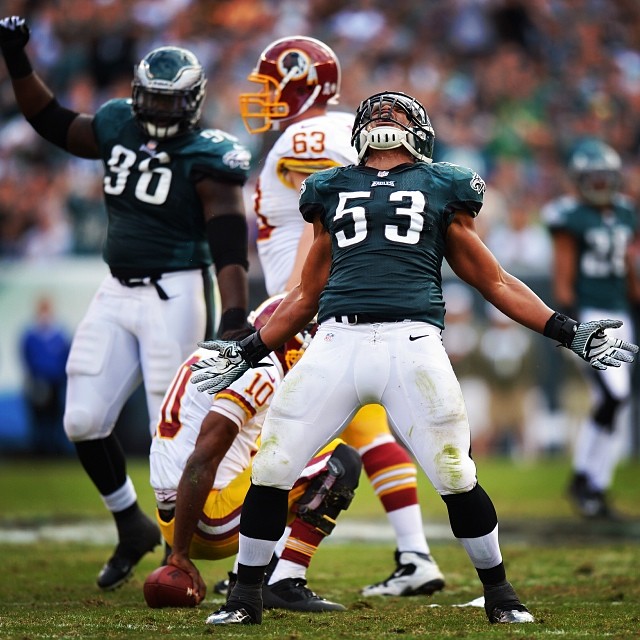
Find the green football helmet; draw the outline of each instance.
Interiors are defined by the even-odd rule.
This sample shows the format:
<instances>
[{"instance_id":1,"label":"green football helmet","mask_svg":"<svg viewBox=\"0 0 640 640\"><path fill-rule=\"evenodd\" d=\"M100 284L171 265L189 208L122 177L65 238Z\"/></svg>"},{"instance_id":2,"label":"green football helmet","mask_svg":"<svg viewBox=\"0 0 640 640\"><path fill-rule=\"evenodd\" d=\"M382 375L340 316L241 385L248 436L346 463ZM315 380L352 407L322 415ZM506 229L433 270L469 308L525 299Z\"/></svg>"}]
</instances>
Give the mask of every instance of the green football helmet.
<instances>
[{"instance_id":1,"label":"green football helmet","mask_svg":"<svg viewBox=\"0 0 640 640\"><path fill-rule=\"evenodd\" d=\"M425 108L418 100L404 93L390 91L372 95L361 103L357 109L350 143L357 150L359 162L365 162L368 148L383 150L403 146L419 161L432 162L435 135ZM393 110L402 110L409 120L408 126L393 117ZM371 128L371 123L380 123ZM384 123L394 123L388 126Z\"/></svg>"},{"instance_id":2,"label":"green football helmet","mask_svg":"<svg viewBox=\"0 0 640 640\"><path fill-rule=\"evenodd\" d=\"M579 194L587 203L597 206L605 206L611 203L613 196L620 188L622 180L621 167L621 159L618 153L610 146L599 140L588 140L579 145L571 156L569 164L569 172L577 187Z\"/></svg>"},{"instance_id":3,"label":"green football helmet","mask_svg":"<svg viewBox=\"0 0 640 640\"><path fill-rule=\"evenodd\" d=\"M205 95L206 81L203 68L194 54L183 48L172 46L165 46L155 49L147 54L134 69L132 88L133 111L137 120L144 130L154 139L162 139L171 137L187 132L196 126L200 118Z\"/></svg>"}]
</instances>

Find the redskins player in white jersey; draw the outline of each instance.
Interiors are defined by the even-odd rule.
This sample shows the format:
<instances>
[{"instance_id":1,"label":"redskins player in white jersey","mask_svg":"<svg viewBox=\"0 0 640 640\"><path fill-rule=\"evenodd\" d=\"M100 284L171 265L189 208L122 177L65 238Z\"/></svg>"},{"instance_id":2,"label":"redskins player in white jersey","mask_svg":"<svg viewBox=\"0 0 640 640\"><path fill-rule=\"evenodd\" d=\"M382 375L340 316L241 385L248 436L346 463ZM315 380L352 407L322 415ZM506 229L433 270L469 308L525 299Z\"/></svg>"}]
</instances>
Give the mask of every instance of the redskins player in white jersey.
<instances>
[{"instance_id":1,"label":"redskins player in white jersey","mask_svg":"<svg viewBox=\"0 0 640 640\"><path fill-rule=\"evenodd\" d=\"M298 195L304 178L320 170L357 163L356 152L351 145L352 115L342 112L328 111L327 106L338 102L341 74L339 61L330 47L314 38L295 36L277 40L265 48L248 80L259 85L255 92L240 94L241 116L249 132L255 134L271 130L283 131L266 158L258 180L254 200L258 223L257 248L269 296L288 291L299 282L302 266L313 240L313 226L304 221L298 209ZM362 595L403 596L432 593L444 587L444 577L432 556L423 531L422 517L417 494L417 469L405 449L398 444L389 430L385 411L380 405L367 405L360 410L341 437L359 452L367 475L388 516L396 536L395 569L386 580L364 587Z\"/></svg>"},{"instance_id":2,"label":"redskins player in white jersey","mask_svg":"<svg viewBox=\"0 0 640 640\"><path fill-rule=\"evenodd\" d=\"M317 325L313 326L264 359L264 366L250 370L226 389L213 396L200 392L189 381L192 375L191 365L212 355L207 349L198 349L180 366L164 398L150 453L150 481L156 496L158 521L165 541L172 548L166 564L177 566L191 574L199 603L205 598L206 586L193 560L198 559L215 560L233 557L237 551L241 507L250 484L252 459L258 449L263 420L275 390L287 372L300 357ZM362 469L361 458L355 450L337 438L313 456L289 494L290 522L269 568L263 591L264 607L311 612L345 610L344 606L321 597L306 587L306 570L319 544L334 528L337 515L349 506ZM257 329L263 326L285 296L270 297L248 319ZM230 582L234 582L234 572L229 573Z\"/></svg>"}]
</instances>

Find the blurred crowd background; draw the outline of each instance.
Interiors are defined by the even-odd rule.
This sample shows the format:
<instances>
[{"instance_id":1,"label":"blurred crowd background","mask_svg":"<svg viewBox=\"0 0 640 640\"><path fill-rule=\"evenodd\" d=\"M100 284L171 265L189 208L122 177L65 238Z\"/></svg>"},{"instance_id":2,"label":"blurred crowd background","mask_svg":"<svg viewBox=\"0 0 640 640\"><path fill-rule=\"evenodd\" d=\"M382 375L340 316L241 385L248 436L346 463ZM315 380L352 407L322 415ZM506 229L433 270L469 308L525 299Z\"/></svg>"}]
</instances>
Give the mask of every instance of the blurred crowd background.
<instances>
[{"instance_id":1,"label":"blurred crowd background","mask_svg":"<svg viewBox=\"0 0 640 640\"><path fill-rule=\"evenodd\" d=\"M426 106L436 133L435 158L474 168L487 182L486 204L477 220L483 238L506 268L523 279L550 302L551 245L538 217L542 205L570 188L565 165L572 147L584 136L597 136L615 147L623 158L626 193L640 197L640 1L631 0L323 0L3 0L3 14L27 17L32 33L28 49L35 69L45 78L64 106L91 113L111 97L130 95L133 64L157 45L178 44L194 51L206 69L209 87L203 122L236 135L253 151L255 176L262 156L274 138L248 135L238 115L238 93L252 88L246 79L262 49L277 37L300 34L321 38L335 50L342 64L341 110L353 111L361 99L379 90L401 90L416 96ZM477 449L523 455L563 451L571 439L572 426L588 408L577 365L566 360L546 341L488 310L474 294L452 279L447 285L448 325L444 337L465 388ZM0 267L49 263L70 256L100 256L106 221L101 194L101 163L74 159L41 140L18 113L4 65L0 63ZM260 296L260 270L254 253L250 270ZM637 451L636 421L630 420L629 446ZM247 188L247 210L251 216L251 183Z\"/></svg>"}]
</instances>

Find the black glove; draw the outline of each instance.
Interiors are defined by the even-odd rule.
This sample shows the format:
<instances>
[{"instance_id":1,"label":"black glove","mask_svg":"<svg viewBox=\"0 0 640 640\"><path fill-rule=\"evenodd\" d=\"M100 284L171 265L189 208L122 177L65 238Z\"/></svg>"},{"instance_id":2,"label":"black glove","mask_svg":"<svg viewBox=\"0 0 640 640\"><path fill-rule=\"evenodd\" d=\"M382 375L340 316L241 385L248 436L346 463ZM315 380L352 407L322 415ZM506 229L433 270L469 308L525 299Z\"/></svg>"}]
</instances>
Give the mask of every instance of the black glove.
<instances>
[{"instance_id":1,"label":"black glove","mask_svg":"<svg viewBox=\"0 0 640 640\"><path fill-rule=\"evenodd\" d=\"M25 19L15 16L7 17L0 20L0 47L4 53L14 51L18 51L24 49L29 40L30 35L30 31Z\"/></svg>"},{"instance_id":2,"label":"black glove","mask_svg":"<svg viewBox=\"0 0 640 640\"><path fill-rule=\"evenodd\" d=\"M198 374L191 377L190 382L198 385L197 389L201 392L206 392L212 395L226 388L245 373L250 368L266 365L260 362L270 351L262 341L259 332L255 332L239 342L231 341L209 341L199 342L197 346L217 352L212 357L202 360L191 365L190 369Z\"/></svg>"},{"instance_id":3,"label":"black glove","mask_svg":"<svg viewBox=\"0 0 640 640\"><path fill-rule=\"evenodd\" d=\"M29 40L30 34L29 28L24 18L16 16L12 16L0 19L0 50L4 56L8 71L11 77L16 79L28 76L31 72L32 68L24 49Z\"/></svg>"}]
</instances>

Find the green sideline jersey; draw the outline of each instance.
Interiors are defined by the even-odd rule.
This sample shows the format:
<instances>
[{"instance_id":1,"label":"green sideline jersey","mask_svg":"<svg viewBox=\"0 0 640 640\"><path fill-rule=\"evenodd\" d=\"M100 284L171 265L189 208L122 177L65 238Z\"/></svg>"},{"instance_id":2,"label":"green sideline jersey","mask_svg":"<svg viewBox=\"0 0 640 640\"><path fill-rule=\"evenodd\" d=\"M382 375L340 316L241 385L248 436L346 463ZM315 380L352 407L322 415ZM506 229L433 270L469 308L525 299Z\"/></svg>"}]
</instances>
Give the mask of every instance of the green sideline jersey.
<instances>
[{"instance_id":1,"label":"green sideline jersey","mask_svg":"<svg viewBox=\"0 0 640 640\"><path fill-rule=\"evenodd\" d=\"M361 166L338 167L313 174L303 182L300 198L300 210L307 223L319 216L331 237L332 249L332 263L328 282L321 296L318 318L320 322L334 316L362 313L372 314L390 321L408 319L428 322L440 328L444 327L445 306L443 301L441 269L444 256L446 232L457 210L463 210L476 217L482 205L485 184L478 174L469 169L448 163L415 163L402 165L387 171Z\"/></svg>"},{"instance_id":2,"label":"green sideline jersey","mask_svg":"<svg viewBox=\"0 0 640 640\"><path fill-rule=\"evenodd\" d=\"M243 185L248 177L250 154L234 137L218 130L198 129L180 136L158 141L152 140L135 121L129 99L110 100L100 108L94 117L93 126L105 170L104 191L108 217L108 229L103 256L112 271L125 271L131 275L141 276L207 266L212 262L206 236L202 207L194 184L205 175L219 181Z\"/></svg>"},{"instance_id":3,"label":"green sideline jersey","mask_svg":"<svg viewBox=\"0 0 640 640\"><path fill-rule=\"evenodd\" d=\"M637 214L631 199L621 194L617 194L611 207L602 212L572 196L564 196L549 203L542 209L541 216L551 233L558 231L564 231L574 236L578 246L575 285L577 308L591 308L618 311L627 311L629 307L628 301L626 256L628 247L632 241L637 229Z\"/></svg>"}]
</instances>

